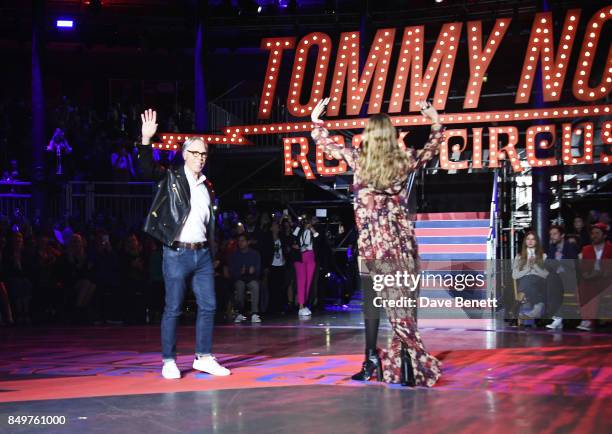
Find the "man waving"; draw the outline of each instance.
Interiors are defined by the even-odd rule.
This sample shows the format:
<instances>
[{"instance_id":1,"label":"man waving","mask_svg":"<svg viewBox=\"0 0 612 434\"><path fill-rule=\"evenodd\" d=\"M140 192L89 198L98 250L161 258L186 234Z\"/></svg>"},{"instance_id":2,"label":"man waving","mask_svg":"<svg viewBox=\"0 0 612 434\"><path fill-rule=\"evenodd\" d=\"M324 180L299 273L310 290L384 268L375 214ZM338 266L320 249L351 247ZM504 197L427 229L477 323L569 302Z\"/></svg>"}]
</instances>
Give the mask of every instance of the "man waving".
<instances>
[{"instance_id":1,"label":"man waving","mask_svg":"<svg viewBox=\"0 0 612 434\"><path fill-rule=\"evenodd\" d=\"M161 324L162 357L163 361L162 376L167 379L179 379L181 375L176 363L176 330L185 294L187 278L189 279L197 302L196 336L195 357L193 368L213 375L226 376L231 372L219 364L211 353L214 316L216 306L212 257L214 246L214 192L211 184L202 172L207 159L208 149L207 144L199 138L187 139L182 146L182 154L185 164L177 167L165 167L154 162L152 157L151 140L157 129L156 112L150 109L142 113L142 144L139 148L139 161L145 176L150 176L158 180L158 189L145 222L144 231L163 243L163 273L165 285L165 306Z\"/></svg>"}]
</instances>

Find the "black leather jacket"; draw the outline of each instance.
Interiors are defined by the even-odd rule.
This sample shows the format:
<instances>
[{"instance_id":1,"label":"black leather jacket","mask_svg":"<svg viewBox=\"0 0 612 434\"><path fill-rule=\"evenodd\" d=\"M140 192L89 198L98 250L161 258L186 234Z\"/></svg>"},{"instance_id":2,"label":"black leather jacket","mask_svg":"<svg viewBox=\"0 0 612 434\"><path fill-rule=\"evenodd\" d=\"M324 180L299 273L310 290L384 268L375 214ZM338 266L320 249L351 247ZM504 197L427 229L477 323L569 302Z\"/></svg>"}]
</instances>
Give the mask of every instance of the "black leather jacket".
<instances>
[{"instance_id":1,"label":"black leather jacket","mask_svg":"<svg viewBox=\"0 0 612 434\"><path fill-rule=\"evenodd\" d=\"M189 183L186 177L183 166L175 167L165 167L154 161L151 146L141 145L139 149L139 155L138 160L144 176L152 178L158 181L156 194L146 218L143 230L169 247L177 238L190 212L190 190ZM208 178L205 182L210 198L210 218L205 231L211 252L214 256L215 248L215 224L214 203L215 199L214 190Z\"/></svg>"}]
</instances>

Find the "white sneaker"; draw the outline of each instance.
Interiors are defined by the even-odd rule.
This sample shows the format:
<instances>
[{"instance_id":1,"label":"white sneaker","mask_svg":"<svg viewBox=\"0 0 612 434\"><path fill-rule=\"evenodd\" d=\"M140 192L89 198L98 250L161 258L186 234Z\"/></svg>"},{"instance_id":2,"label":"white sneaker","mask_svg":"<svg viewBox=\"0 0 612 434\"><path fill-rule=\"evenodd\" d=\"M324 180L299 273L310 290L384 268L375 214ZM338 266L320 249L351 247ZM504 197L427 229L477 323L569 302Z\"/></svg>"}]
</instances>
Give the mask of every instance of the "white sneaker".
<instances>
[{"instance_id":1,"label":"white sneaker","mask_svg":"<svg viewBox=\"0 0 612 434\"><path fill-rule=\"evenodd\" d=\"M193 368L200 371L216 376L227 376L231 374L230 370L222 366L217 362L215 357L211 355L205 356L196 357L193 363Z\"/></svg>"},{"instance_id":2,"label":"white sneaker","mask_svg":"<svg viewBox=\"0 0 612 434\"><path fill-rule=\"evenodd\" d=\"M262 321L259 315L254 313L251 317L251 322L254 323L261 323Z\"/></svg>"},{"instance_id":3,"label":"white sneaker","mask_svg":"<svg viewBox=\"0 0 612 434\"><path fill-rule=\"evenodd\" d=\"M591 331L592 329L592 321L588 320L583 320L577 327L577 329L585 331Z\"/></svg>"},{"instance_id":4,"label":"white sneaker","mask_svg":"<svg viewBox=\"0 0 612 434\"><path fill-rule=\"evenodd\" d=\"M311 315L311 314L310 310L306 307L299 309L298 314L301 317L306 317Z\"/></svg>"},{"instance_id":5,"label":"white sneaker","mask_svg":"<svg viewBox=\"0 0 612 434\"><path fill-rule=\"evenodd\" d=\"M181 377L181 373L177 366L176 362L173 359L172 361L168 361L164 362L162 369L162 374L163 378L168 379L180 379Z\"/></svg>"},{"instance_id":6,"label":"white sneaker","mask_svg":"<svg viewBox=\"0 0 612 434\"><path fill-rule=\"evenodd\" d=\"M235 317L234 321L235 323L239 323L246 320L247 318L241 314L239 314Z\"/></svg>"},{"instance_id":7,"label":"white sneaker","mask_svg":"<svg viewBox=\"0 0 612 434\"><path fill-rule=\"evenodd\" d=\"M554 316L553 318L553 322L545 326L547 327L547 328L555 330L559 330L563 329L563 318Z\"/></svg>"},{"instance_id":8,"label":"white sneaker","mask_svg":"<svg viewBox=\"0 0 612 434\"><path fill-rule=\"evenodd\" d=\"M544 303L538 303L536 304L535 304L531 310L532 311L525 312L525 316L532 319L538 319L542 316L544 309Z\"/></svg>"}]
</instances>

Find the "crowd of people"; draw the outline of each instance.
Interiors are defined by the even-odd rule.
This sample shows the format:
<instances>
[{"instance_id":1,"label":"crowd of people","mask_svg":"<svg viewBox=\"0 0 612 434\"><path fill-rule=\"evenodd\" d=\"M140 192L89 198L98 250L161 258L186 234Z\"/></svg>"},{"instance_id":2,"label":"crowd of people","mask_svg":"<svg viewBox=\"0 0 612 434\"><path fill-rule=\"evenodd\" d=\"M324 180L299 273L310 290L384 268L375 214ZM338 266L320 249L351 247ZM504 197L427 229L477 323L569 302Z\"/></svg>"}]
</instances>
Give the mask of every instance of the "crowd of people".
<instances>
[{"instance_id":1,"label":"crowd of people","mask_svg":"<svg viewBox=\"0 0 612 434\"><path fill-rule=\"evenodd\" d=\"M84 321L138 322L158 320L163 303L163 279L161 273L161 247L142 233L140 226L127 230L119 225L93 223L86 225L71 224L53 228L33 227L22 219L16 222L5 219L0 224L0 318L3 323L28 323L32 321ZM215 265L220 311L223 317L230 320L260 322L263 313L297 311L300 317L308 317L317 299L318 277L322 268L328 270L331 255L326 234L320 235L315 221L306 216L296 219L282 213L268 214L251 210L244 220L233 213L231 219L220 219L222 230ZM550 227L550 246L542 246L534 232L527 233L513 265L521 316L525 318L553 317L551 328L562 327L561 307L564 294L576 289L585 297L598 291L597 279L610 280L601 269L600 260L609 259L609 213L592 211L586 217L575 216L570 225ZM139 136L141 106L116 103L102 111L74 103L64 97L46 116L47 124L56 126L46 149L48 175L76 179L114 180L123 182L141 178L134 138ZM2 101L0 105L0 141L13 144L12 149L30 150L18 142L27 139L15 133L28 109L23 103ZM165 131L193 131L194 113L189 109L167 110L174 115L160 121ZM17 160L18 155L2 155L4 163L2 180L25 180L28 165ZM596 301L580 311L583 319L579 329L592 329L598 308ZM154 159L172 160L173 154L154 152ZM593 269L587 270L585 264L591 264Z\"/></svg>"},{"instance_id":2,"label":"crowd of people","mask_svg":"<svg viewBox=\"0 0 612 434\"><path fill-rule=\"evenodd\" d=\"M45 122L49 130L49 142L43 145L46 171L50 180L57 176L74 180L120 181L139 180L142 176L136 164L136 151L134 138L139 136L141 105L133 103L121 103L117 102L105 107L94 107L74 101L67 97L62 97L56 104L49 104L50 109L45 113ZM26 181L31 179L31 139L22 133L32 128L27 122L32 117L25 100L0 100L0 147L3 151L0 155L2 179L6 181ZM194 131L194 112L189 108L173 107L163 112L172 114L160 121L164 131L188 133ZM161 159L171 159L175 154L171 152L156 153L155 157Z\"/></svg>"},{"instance_id":3,"label":"crowd of people","mask_svg":"<svg viewBox=\"0 0 612 434\"><path fill-rule=\"evenodd\" d=\"M612 247L608 213L591 211L587 219L581 216L574 216L571 231L560 225L552 225L549 229L549 246L543 246L535 232L531 231L527 232L522 242L520 252L515 258L512 265L512 276L516 283L516 299L518 303L518 314L521 319L528 320L546 318L552 318L552 322L545 326L551 329L563 329L564 315L569 316L578 315L582 320L577 326L578 330L591 331L599 317L602 298L612 285ZM576 314L569 313L565 302L567 298L574 298L578 307Z\"/></svg>"},{"instance_id":4,"label":"crowd of people","mask_svg":"<svg viewBox=\"0 0 612 434\"><path fill-rule=\"evenodd\" d=\"M101 219L86 225L71 221L49 227L33 226L22 217L18 219L1 219L0 227L0 323L5 325L39 323L103 323L118 324L159 323L162 314L164 291L161 245L137 226L130 228ZM306 319L310 314L310 308L320 305L318 287L319 277L327 273L331 266L329 222L324 225L317 222L316 218L305 215L294 218L283 212L269 213L250 209L242 219L235 211L221 213L218 218L218 247L214 263L219 321L245 321L260 322L265 315L295 313ZM338 223L332 223L337 236Z\"/></svg>"},{"instance_id":5,"label":"crowd of people","mask_svg":"<svg viewBox=\"0 0 612 434\"><path fill-rule=\"evenodd\" d=\"M32 225L22 218L0 220L0 324L61 323L109 323L113 324L159 322L162 314L164 292L161 245L135 227L130 228L101 219L86 225L72 221L46 228ZM310 317L312 306L320 306L320 278L336 267L332 257L330 224L321 225L316 218L305 215L295 218L282 212L270 213L250 209L243 219L234 211L220 213L218 217L218 249L214 261L219 320L259 323L265 315L294 313L303 318ZM612 245L608 214L592 212L588 217L576 216L568 230L562 225L551 225L549 232L549 246L542 246L534 231L525 235L513 264L512 276L516 283L516 297L519 303L517 314L523 319L553 318L547 327L558 330L563 327L564 298L573 293L582 307L577 311L582 319L577 328L591 331L595 326L603 290L611 283ZM344 228L335 218L333 234L342 235Z\"/></svg>"}]
</instances>

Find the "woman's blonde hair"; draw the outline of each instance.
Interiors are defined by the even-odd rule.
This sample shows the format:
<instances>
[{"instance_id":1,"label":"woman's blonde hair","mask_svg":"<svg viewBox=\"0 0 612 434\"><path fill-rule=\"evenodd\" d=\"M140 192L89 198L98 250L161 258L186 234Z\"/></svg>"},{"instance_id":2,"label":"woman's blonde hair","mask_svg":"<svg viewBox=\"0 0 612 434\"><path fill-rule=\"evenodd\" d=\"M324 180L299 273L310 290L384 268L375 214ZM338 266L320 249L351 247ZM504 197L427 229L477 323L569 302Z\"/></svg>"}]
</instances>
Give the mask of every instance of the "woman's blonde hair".
<instances>
[{"instance_id":1,"label":"woman's blonde hair","mask_svg":"<svg viewBox=\"0 0 612 434\"><path fill-rule=\"evenodd\" d=\"M371 115L364 131L364 139L361 146L361 151L359 159L360 167L360 176L365 184L379 190L384 190L406 177L409 163L409 158L405 151L399 148L397 132L389 116L383 113Z\"/></svg>"}]
</instances>

